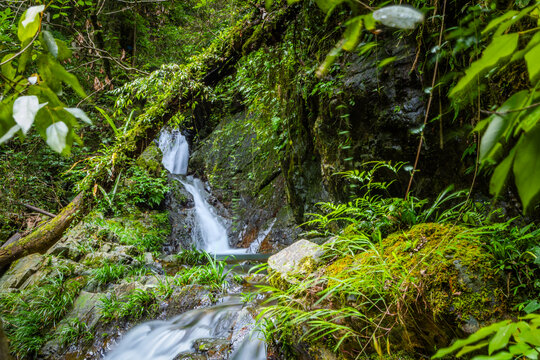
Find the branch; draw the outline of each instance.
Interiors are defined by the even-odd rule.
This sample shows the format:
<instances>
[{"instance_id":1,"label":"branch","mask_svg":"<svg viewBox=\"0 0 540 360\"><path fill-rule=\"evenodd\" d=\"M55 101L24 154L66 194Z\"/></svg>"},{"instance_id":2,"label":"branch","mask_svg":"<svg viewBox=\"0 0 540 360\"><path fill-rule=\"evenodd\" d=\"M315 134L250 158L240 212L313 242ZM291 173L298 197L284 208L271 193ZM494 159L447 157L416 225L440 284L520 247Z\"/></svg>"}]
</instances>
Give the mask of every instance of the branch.
<instances>
[{"instance_id":1,"label":"branch","mask_svg":"<svg viewBox=\"0 0 540 360\"><path fill-rule=\"evenodd\" d=\"M536 103L525 107L517 109L514 109L502 111L494 111L484 110L480 110L481 113L489 114L504 115L509 113L518 112L519 112L540 106L540 103Z\"/></svg>"}]
</instances>

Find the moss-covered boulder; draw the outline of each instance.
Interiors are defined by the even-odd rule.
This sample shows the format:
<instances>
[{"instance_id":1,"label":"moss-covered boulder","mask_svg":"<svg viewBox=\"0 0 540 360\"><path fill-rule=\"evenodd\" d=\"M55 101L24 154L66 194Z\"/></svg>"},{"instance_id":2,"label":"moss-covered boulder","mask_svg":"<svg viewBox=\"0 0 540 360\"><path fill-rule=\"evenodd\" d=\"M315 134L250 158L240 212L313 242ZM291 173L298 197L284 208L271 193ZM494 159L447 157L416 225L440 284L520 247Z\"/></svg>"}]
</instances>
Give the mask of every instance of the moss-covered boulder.
<instances>
[{"instance_id":1,"label":"moss-covered boulder","mask_svg":"<svg viewBox=\"0 0 540 360\"><path fill-rule=\"evenodd\" d=\"M333 295L333 306L354 306L370 320L350 320L350 326L359 331L377 332L375 324L383 328L390 343L398 348L413 351L430 351L448 344L454 336L475 331L481 325L504 316L508 310L503 281L494 269L492 256L485 251L480 237L471 230L460 226L435 224L420 224L407 231L390 235L381 244L367 247L365 251L353 256L340 257L324 269L327 285Z\"/></svg>"},{"instance_id":2,"label":"moss-covered boulder","mask_svg":"<svg viewBox=\"0 0 540 360\"><path fill-rule=\"evenodd\" d=\"M159 177L162 172L164 168L161 162L162 158L162 154L160 149L155 143L151 143L144 151L139 157L136 161L136 165L151 175Z\"/></svg>"}]
</instances>

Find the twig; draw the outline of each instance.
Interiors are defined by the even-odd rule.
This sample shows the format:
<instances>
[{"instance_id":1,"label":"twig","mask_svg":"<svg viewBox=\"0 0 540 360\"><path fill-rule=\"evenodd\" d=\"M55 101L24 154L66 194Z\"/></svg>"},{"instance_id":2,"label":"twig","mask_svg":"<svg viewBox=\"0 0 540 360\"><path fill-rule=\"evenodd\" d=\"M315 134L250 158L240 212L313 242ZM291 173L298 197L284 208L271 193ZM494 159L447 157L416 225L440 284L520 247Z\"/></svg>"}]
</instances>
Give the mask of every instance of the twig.
<instances>
[{"instance_id":1,"label":"twig","mask_svg":"<svg viewBox=\"0 0 540 360\"><path fill-rule=\"evenodd\" d=\"M535 107L540 106L540 103L536 103L525 107L517 109L513 109L502 111L496 111L484 110L480 110L481 113L488 114L504 115L509 113L516 112L521 112L521 111L530 109Z\"/></svg>"},{"instance_id":2,"label":"twig","mask_svg":"<svg viewBox=\"0 0 540 360\"><path fill-rule=\"evenodd\" d=\"M46 211L46 210L41 209L31 205L24 203L20 202L22 203L19 204L29 209L37 212L44 215L48 216L52 218L56 217L56 215Z\"/></svg>"}]
</instances>

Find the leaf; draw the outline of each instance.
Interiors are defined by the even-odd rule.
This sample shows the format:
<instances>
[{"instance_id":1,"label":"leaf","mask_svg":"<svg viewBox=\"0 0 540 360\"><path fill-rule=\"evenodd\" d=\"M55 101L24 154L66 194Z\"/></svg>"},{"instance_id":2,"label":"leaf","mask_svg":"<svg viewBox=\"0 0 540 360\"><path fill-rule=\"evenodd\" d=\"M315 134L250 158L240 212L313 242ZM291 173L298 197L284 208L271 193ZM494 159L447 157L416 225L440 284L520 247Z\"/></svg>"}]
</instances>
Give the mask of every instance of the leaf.
<instances>
[{"instance_id":1,"label":"leaf","mask_svg":"<svg viewBox=\"0 0 540 360\"><path fill-rule=\"evenodd\" d=\"M488 157L501 138L512 125L512 120L514 120L518 113L514 112L515 113L507 113L503 115L494 114L490 116L491 119L489 124L481 139L479 150L479 161L482 162ZM499 112L504 112L521 108L528 98L528 91L524 90L513 95L496 110Z\"/></svg>"},{"instance_id":2,"label":"leaf","mask_svg":"<svg viewBox=\"0 0 540 360\"><path fill-rule=\"evenodd\" d=\"M59 153L63 151L66 146L66 137L69 131L68 127L64 122L60 121L52 124L47 128L46 133L47 138L46 142L52 149Z\"/></svg>"},{"instance_id":3,"label":"leaf","mask_svg":"<svg viewBox=\"0 0 540 360\"><path fill-rule=\"evenodd\" d=\"M490 21L490 22L486 27L480 34L484 35L488 32L496 27L503 22L511 18L517 14L518 14L518 11L511 10L513 11L508 11L503 14L503 15L496 18Z\"/></svg>"},{"instance_id":4,"label":"leaf","mask_svg":"<svg viewBox=\"0 0 540 360\"><path fill-rule=\"evenodd\" d=\"M18 69L17 69L19 73L23 73L26 67L28 60L30 60L32 52L33 44L29 45L32 39L29 39L24 42L22 42L21 47L24 48L29 44L28 48L19 56L18 61Z\"/></svg>"},{"instance_id":5,"label":"leaf","mask_svg":"<svg viewBox=\"0 0 540 360\"><path fill-rule=\"evenodd\" d=\"M488 341L484 341L477 344L466 346L463 347L456 355L456 357L461 357L461 356L473 351L480 349L488 345Z\"/></svg>"},{"instance_id":6,"label":"leaf","mask_svg":"<svg viewBox=\"0 0 540 360\"><path fill-rule=\"evenodd\" d=\"M526 110L526 111L522 117L519 126L519 128L526 132L530 131L538 122L540 119L540 105L530 109Z\"/></svg>"},{"instance_id":7,"label":"leaf","mask_svg":"<svg viewBox=\"0 0 540 360\"><path fill-rule=\"evenodd\" d=\"M540 309L540 302L537 300L533 300L528 303L523 310L525 313L530 314Z\"/></svg>"},{"instance_id":8,"label":"leaf","mask_svg":"<svg viewBox=\"0 0 540 360\"><path fill-rule=\"evenodd\" d=\"M540 72L540 43L526 53L524 57L526 62L530 81L533 85L539 78Z\"/></svg>"},{"instance_id":9,"label":"leaf","mask_svg":"<svg viewBox=\"0 0 540 360\"><path fill-rule=\"evenodd\" d=\"M344 34L345 41L342 48L347 51L353 51L357 47L360 37L361 31L363 27L363 19L362 21L363 16L358 16L348 21L346 30Z\"/></svg>"},{"instance_id":10,"label":"leaf","mask_svg":"<svg viewBox=\"0 0 540 360\"><path fill-rule=\"evenodd\" d=\"M11 62L9 62L1 66L1 71L4 76L10 80L13 80L16 74L16 70L13 67ZM8 54L4 56L0 62L4 62L5 61L13 56L13 54Z\"/></svg>"},{"instance_id":11,"label":"leaf","mask_svg":"<svg viewBox=\"0 0 540 360\"><path fill-rule=\"evenodd\" d=\"M388 57L390 58L386 58L379 62L377 66L379 68L381 68L393 62L398 58L394 57Z\"/></svg>"},{"instance_id":12,"label":"leaf","mask_svg":"<svg viewBox=\"0 0 540 360\"><path fill-rule=\"evenodd\" d=\"M58 45L57 45L55 40L51 33L48 31L44 30L43 32L42 30L43 38L44 42L49 52L56 58L58 58Z\"/></svg>"},{"instance_id":13,"label":"leaf","mask_svg":"<svg viewBox=\"0 0 540 360\"><path fill-rule=\"evenodd\" d=\"M477 77L494 67L501 60L511 55L517 49L519 37L519 33L514 33L510 34L495 37L485 50L484 50L480 59L472 63L470 67L465 71L465 75L460 79L454 88L450 91L449 96L453 97L457 94L465 90L472 82L476 82Z\"/></svg>"},{"instance_id":14,"label":"leaf","mask_svg":"<svg viewBox=\"0 0 540 360\"><path fill-rule=\"evenodd\" d=\"M0 144L4 143L5 142L11 138L19 129L20 131L20 126L16 125L15 125L9 129L0 139Z\"/></svg>"},{"instance_id":15,"label":"leaf","mask_svg":"<svg viewBox=\"0 0 540 360\"><path fill-rule=\"evenodd\" d=\"M13 105L13 117L15 121L20 127L25 135L26 134L34 121L36 114L43 106L47 105L47 103L39 104L39 100L36 96L32 95L30 96L22 96L16 99Z\"/></svg>"},{"instance_id":16,"label":"leaf","mask_svg":"<svg viewBox=\"0 0 540 360\"><path fill-rule=\"evenodd\" d=\"M525 213L532 207L540 194L540 169L540 144L540 126L537 126L529 132L522 135L522 139L516 148L516 155L513 167L515 182Z\"/></svg>"},{"instance_id":17,"label":"leaf","mask_svg":"<svg viewBox=\"0 0 540 360\"><path fill-rule=\"evenodd\" d=\"M72 53L72 52L64 41L57 39L55 39L56 43L58 47L58 55L57 59L60 61L63 61L71 57Z\"/></svg>"},{"instance_id":18,"label":"leaf","mask_svg":"<svg viewBox=\"0 0 540 360\"><path fill-rule=\"evenodd\" d=\"M39 29L40 25L40 19L39 14L44 11L45 7L43 4L38 6L33 6L27 9L23 14L19 23L18 28L18 37L22 44L27 40L33 38Z\"/></svg>"},{"instance_id":19,"label":"leaf","mask_svg":"<svg viewBox=\"0 0 540 360\"><path fill-rule=\"evenodd\" d=\"M492 356L493 352L506 347L511 336L517 329L517 323L512 323L498 329L497 333L493 337L489 342L488 350L488 354Z\"/></svg>"},{"instance_id":20,"label":"leaf","mask_svg":"<svg viewBox=\"0 0 540 360\"><path fill-rule=\"evenodd\" d=\"M413 7L401 5L393 5L384 7L373 12L373 18L378 21L387 26L404 29L413 29L420 23L424 21L424 15Z\"/></svg>"},{"instance_id":21,"label":"leaf","mask_svg":"<svg viewBox=\"0 0 540 360\"><path fill-rule=\"evenodd\" d=\"M92 121L91 120L82 109L76 108L64 108L64 110L68 112L75 117L87 123L88 124L92 125Z\"/></svg>"},{"instance_id":22,"label":"leaf","mask_svg":"<svg viewBox=\"0 0 540 360\"><path fill-rule=\"evenodd\" d=\"M515 152L516 147L513 147L508 156L496 167L492 176L490 180L490 192L494 197L498 197L503 188L505 184L509 174L512 168L513 161L515 156Z\"/></svg>"}]
</instances>

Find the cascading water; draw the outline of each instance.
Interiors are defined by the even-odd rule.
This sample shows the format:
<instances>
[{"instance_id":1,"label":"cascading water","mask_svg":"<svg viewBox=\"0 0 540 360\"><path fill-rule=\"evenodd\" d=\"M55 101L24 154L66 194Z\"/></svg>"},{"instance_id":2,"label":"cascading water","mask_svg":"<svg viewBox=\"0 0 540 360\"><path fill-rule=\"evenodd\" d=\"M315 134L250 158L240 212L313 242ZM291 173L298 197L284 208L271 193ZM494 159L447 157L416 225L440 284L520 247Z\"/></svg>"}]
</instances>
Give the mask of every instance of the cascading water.
<instances>
[{"instance_id":1,"label":"cascading water","mask_svg":"<svg viewBox=\"0 0 540 360\"><path fill-rule=\"evenodd\" d=\"M219 357L211 356L207 359L254 360L263 360L267 358L265 344L260 333L254 329L254 320L250 312L240 301L228 298L220 305L204 309L193 310L167 321L151 321L137 326L128 332L114 349L106 355L105 360L167 360L200 358L195 354L200 347L201 342L224 342L229 344L217 352ZM224 221L207 201L208 195L201 180L190 176L186 176L189 156L189 146L184 136L178 131L164 132L160 134L159 145L163 153L162 163L175 180L179 181L193 197L196 223L192 233L192 242L198 248L213 254L246 254L246 249L232 249L229 244L227 232Z\"/></svg>"}]
</instances>

